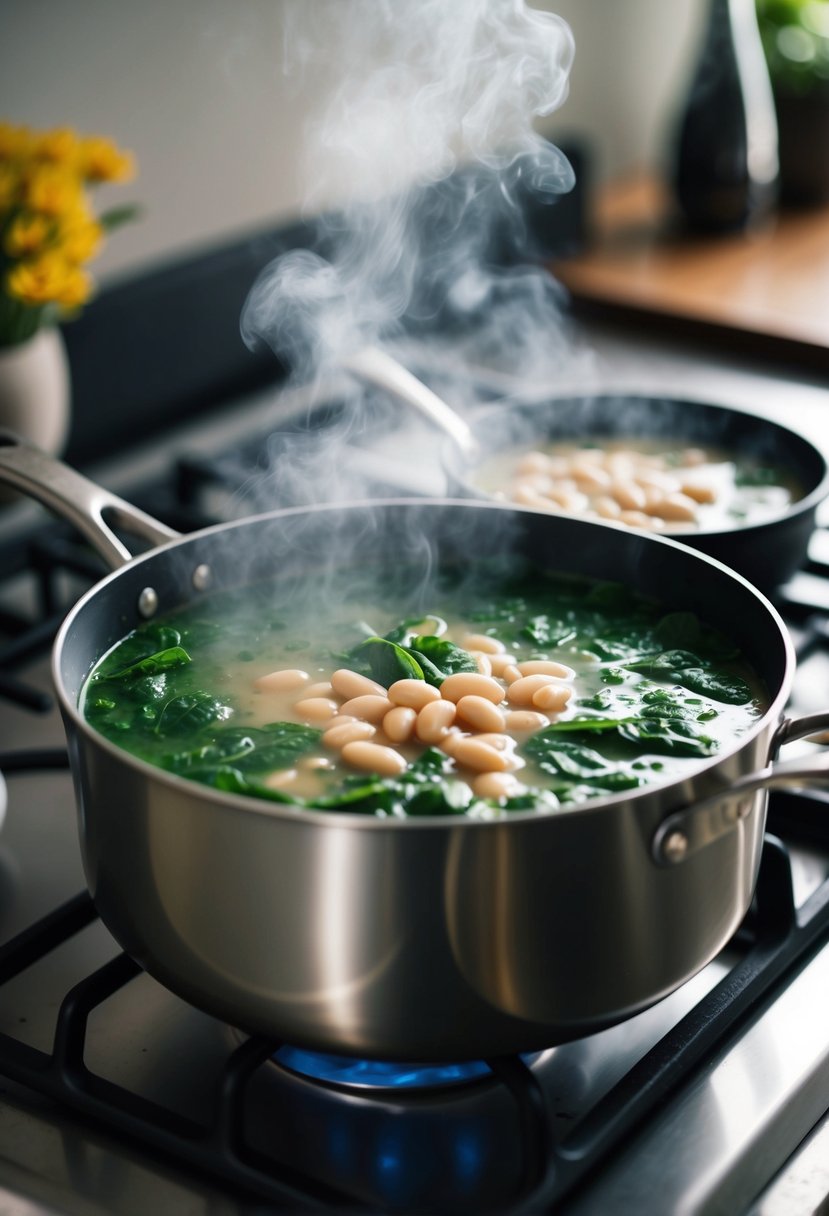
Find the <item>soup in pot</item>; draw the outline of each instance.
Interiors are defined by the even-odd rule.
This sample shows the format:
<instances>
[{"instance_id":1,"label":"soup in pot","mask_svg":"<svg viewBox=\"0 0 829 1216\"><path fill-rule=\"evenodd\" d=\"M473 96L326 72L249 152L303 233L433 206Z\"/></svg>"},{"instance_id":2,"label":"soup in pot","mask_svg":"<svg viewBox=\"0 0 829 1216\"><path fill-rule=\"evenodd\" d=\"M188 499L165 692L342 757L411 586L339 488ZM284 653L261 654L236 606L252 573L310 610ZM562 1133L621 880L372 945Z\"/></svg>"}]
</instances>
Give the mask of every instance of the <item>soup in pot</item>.
<instances>
[{"instance_id":1,"label":"soup in pot","mask_svg":"<svg viewBox=\"0 0 829 1216\"><path fill-rule=\"evenodd\" d=\"M313 578L291 578L213 594L175 614L143 624L120 642L95 667L82 690L82 711L92 727L138 757L173 773L220 789L312 808L387 816L453 814L493 817L519 810L562 808L675 778L729 747L766 711L766 697L759 681L730 641L690 613L670 611L622 586L528 568L506 579L497 571L474 582L450 571L426 592L402 578L397 589L351 575L347 589L307 601Z\"/></svg>"},{"instance_id":2,"label":"soup in pot","mask_svg":"<svg viewBox=\"0 0 829 1216\"><path fill-rule=\"evenodd\" d=\"M681 441L650 440L627 438L593 438L582 443L564 442L508 450L485 460L475 474L476 485L497 497L537 509L566 512L665 533L731 529L776 517L802 495L792 478L779 468L714 447L691 446Z\"/></svg>"}]
</instances>

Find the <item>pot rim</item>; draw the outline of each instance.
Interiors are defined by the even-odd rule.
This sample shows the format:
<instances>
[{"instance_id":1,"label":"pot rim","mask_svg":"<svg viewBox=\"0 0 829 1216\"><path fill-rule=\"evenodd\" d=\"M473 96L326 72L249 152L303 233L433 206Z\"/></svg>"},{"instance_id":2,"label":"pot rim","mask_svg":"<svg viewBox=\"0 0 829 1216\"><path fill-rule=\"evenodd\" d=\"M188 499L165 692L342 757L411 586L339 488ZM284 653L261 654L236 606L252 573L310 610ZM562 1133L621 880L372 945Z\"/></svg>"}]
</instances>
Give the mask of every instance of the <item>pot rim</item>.
<instances>
[{"instance_id":1,"label":"pot rim","mask_svg":"<svg viewBox=\"0 0 829 1216\"><path fill-rule=\"evenodd\" d=\"M284 508L210 526L159 545L109 574L82 595L67 614L56 635L52 653L52 678L63 716L93 746L139 774L179 792L234 810L311 824L340 825L354 830L395 831L496 830L512 823L542 823L562 815L601 815L631 801L642 802L713 770L744 749L773 724L779 724L793 682L796 657L791 639L779 613L765 596L743 576L712 557L663 536L641 534L643 541L681 551L686 559L716 569L743 586L751 594L776 628L785 660L782 680L762 716L726 751L699 763L698 767L680 777L651 782L641 788L558 808L509 812L504 818L484 819L462 815L379 817L354 812L315 809L218 790L165 770L127 752L91 727L67 692L61 672L62 658L78 616L110 585L159 557L229 531L309 513L341 512L345 509L426 508L509 511L519 515L549 517L545 512L494 501L444 498L385 498L352 503L330 503ZM631 530L621 525L578 518L580 526L631 534ZM665 810L663 817L691 804L681 802Z\"/></svg>"}]
</instances>

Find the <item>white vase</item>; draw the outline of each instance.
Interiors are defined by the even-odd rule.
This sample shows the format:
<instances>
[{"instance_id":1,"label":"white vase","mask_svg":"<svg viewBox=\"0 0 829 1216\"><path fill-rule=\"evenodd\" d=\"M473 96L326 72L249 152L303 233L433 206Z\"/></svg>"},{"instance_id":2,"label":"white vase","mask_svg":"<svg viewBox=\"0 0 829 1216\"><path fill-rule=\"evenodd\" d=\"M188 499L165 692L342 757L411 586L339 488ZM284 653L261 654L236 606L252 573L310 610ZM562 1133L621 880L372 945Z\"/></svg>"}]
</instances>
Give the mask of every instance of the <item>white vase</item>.
<instances>
[{"instance_id":1,"label":"white vase","mask_svg":"<svg viewBox=\"0 0 829 1216\"><path fill-rule=\"evenodd\" d=\"M8 429L54 456L61 453L68 435L70 416L70 377L63 339L58 329L46 326L25 342L9 347L0 347L0 427Z\"/></svg>"}]
</instances>

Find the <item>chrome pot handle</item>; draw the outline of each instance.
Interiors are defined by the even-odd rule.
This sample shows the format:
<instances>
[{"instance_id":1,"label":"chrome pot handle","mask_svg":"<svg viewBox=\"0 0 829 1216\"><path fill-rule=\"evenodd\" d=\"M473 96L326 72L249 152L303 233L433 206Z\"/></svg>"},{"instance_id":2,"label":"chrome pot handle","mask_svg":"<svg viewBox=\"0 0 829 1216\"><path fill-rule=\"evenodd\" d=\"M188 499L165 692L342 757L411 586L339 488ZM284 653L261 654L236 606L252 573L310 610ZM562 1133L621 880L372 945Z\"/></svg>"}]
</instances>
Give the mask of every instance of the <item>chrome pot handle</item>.
<instances>
[{"instance_id":1,"label":"chrome pot handle","mask_svg":"<svg viewBox=\"0 0 829 1216\"><path fill-rule=\"evenodd\" d=\"M77 528L113 571L132 561L133 555L104 520L105 511L115 527L157 545L178 538L180 534L117 496L104 489L61 462L25 442L12 432L0 428L0 483L6 483L34 498Z\"/></svg>"},{"instance_id":2,"label":"chrome pot handle","mask_svg":"<svg viewBox=\"0 0 829 1216\"><path fill-rule=\"evenodd\" d=\"M668 816L660 824L653 838L651 848L653 858L660 866L676 865L733 829L734 825L748 814L753 805L753 797L760 789L799 788L810 785L829 785L829 750L812 756L801 756L785 761L772 760L765 768L738 778L720 793L712 795ZM780 745L829 729L829 713L821 713L784 720L773 737L771 754L775 755Z\"/></svg>"},{"instance_id":3,"label":"chrome pot handle","mask_svg":"<svg viewBox=\"0 0 829 1216\"><path fill-rule=\"evenodd\" d=\"M386 351L376 346L366 346L344 357L341 362L347 371L365 383L384 390L403 403L415 409L452 440L467 462L471 463L480 458L480 448L469 425L456 411L433 392L430 388Z\"/></svg>"}]
</instances>

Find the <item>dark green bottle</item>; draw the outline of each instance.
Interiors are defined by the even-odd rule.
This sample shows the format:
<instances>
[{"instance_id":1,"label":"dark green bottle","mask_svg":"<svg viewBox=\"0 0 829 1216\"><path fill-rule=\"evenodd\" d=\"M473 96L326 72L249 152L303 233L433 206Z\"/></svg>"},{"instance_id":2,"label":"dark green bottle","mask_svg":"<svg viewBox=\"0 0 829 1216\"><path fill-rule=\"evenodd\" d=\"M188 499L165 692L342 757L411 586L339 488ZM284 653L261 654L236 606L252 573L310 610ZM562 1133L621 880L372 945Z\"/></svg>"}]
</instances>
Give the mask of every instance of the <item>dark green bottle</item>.
<instances>
[{"instance_id":1,"label":"dark green bottle","mask_svg":"<svg viewBox=\"0 0 829 1216\"><path fill-rule=\"evenodd\" d=\"M739 231L768 214L776 205L778 176L778 143L774 101L758 28L754 0L711 0L706 32L687 101L682 114L675 146L674 186L677 203L688 228L704 232Z\"/></svg>"}]
</instances>

